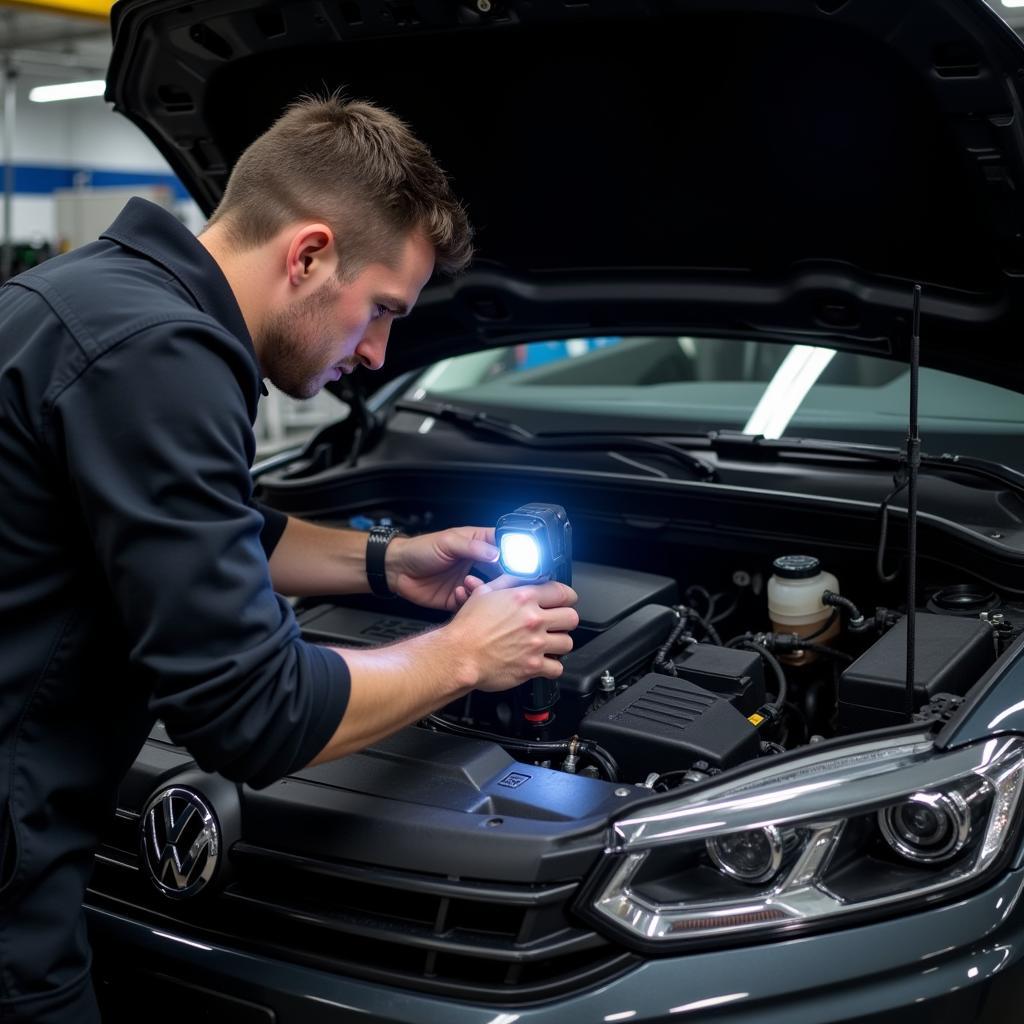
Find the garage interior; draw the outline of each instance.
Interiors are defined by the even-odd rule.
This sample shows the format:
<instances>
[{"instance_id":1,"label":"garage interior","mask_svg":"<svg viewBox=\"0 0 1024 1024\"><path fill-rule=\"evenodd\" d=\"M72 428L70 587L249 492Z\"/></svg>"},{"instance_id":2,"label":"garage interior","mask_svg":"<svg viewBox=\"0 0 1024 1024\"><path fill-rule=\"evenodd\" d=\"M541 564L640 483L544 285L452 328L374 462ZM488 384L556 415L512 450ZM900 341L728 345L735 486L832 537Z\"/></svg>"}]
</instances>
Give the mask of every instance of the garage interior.
<instances>
[{"instance_id":1,"label":"garage interior","mask_svg":"<svg viewBox=\"0 0 1024 1024\"><path fill-rule=\"evenodd\" d=\"M2 132L0 138L3 196L0 213L0 282L54 255L95 239L112 221L131 196L140 196L172 210L194 233L202 229L205 217L155 147L101 96L111 50L109 3L104 0L63 0L32 2L0 2L0 72L2 76ZM272 387L260 407L256 430L259 455L268 457L293 447L318 427L344 414L344 407L326 392L306 402L295 402ZM32 91L53 86L73 89L84 84L85 95L65 100L39 102Z\"/></svg>"},{"instance_id":2,"label":"garage interior","mask_svg":"<svg viewBox=\"0 0 1024 1024\"><path fill-rule=\"evenodd\" d=\"M0 203L0 283L45 261L94 240L115 217L130 197L142 197L171 211L194 234L204 230L205 215L161 154L140 130L115 110L102 94L111 53L109 14L112 5L101 0L0 0L0 109L2 109L2 125L0 125L0 167L2 167L3 198ZM397 519L393 524L387 513L391 510L383 499L376 505L358 489L348 509L350 480L344 478L347 469L354 469L367 409L353 401L355 414L335 395L326 390L301 403L290 398L270 385L268 394L259 403L255 432L257 441L257 460L267 472L258 484L257 500L275 499L267 504L296 517L310 515L310 520L368 530L395 526L395 533L409 524L408 534L432 528L430 517L418 515L427 494L441 523L462 521L501 522L494 517L495 508L502 510L509 477L502 477L501 459L513 464L515 455L508 456L515 440L500 436L500 409L497 405L490 421L486 415L480 417L485 422L459 423L451 408L442 405L449 397L455 405L475 388L487 388L508 367L498 361L492 352L463 354L440 360L413 386L408 386L406 391L395 391L408 399L397 406L396 432L379 455L382 467L389 454L402 463L395 476L398 509L408 514L407 522ZM581 719L587 701L593 700L595 690L601 690L596 706L601 712L590 720L592 747L598 743L635 742L657 746L647 720L627 721L629 710L623 697L622 703L610 704L615 695L614 677L599 673L613 646L625 667L631 630L646 643L653 644L651 638L674 633L676 619L680 618L672 580L662 581L672 585L667 590L642 590L652 579L661 580L660 573L672 571L659 563L658 541L667 544L661 531L668 532L674 517L681 521L685 515L699 522L718 526L720 512L709 502L706 514L696 498L694 505L678 510L674 507L661 519L662 507L630 508L623 499L621 507L617 504L618 497L575 483L579 490L569 492L577 497L578 507L594 510L589 550L586 548L586 526L577 535L577 557L583 550L574 583L571 574L563 581L614 603L617 600L625 610L622 622L596 613L584 624L585 642L594 643L592 659L574 675L568 673L563 683L563 714L577 697ZM505 969L501 983L519 983L521 970L527 982L533 983L535 973L539 992L542 982L546 984L545 970L550 968L553 977L556 956L565 956L568 963L570 950L555 949L562 935L547 919L560 909L558 902L564 895L552 884L546 887L525 883L520 886L484 883L487 876L470 872L445 874L445 866L430 862L431 851L424 850L426 883L417 880L418 888L391 891L381 880L354 872L346 876L341 868L332 874L319 863L311 869L298 855L281 868L281 904L294 897L294 904L289 904L288 920L281 925L280 943L300 948L306 940L303 929L312 933L315 916L320 911L312 892L325 879L328 893L350 902L350 904L370 916L380 905L399 919L412 921L417 929L438 932L465 922L467 928L486 920L489 929L497 919L503 929L501 941L552 945L551 964L543 957ZM650 380L642 383L666 384L671 375L661 369L666 349L653 343L672 340L669 355L682 364L713 359L752 357L756 343L739 342L710 330L708 338L694 340L689 337L574 337L563 342L548 342L540 339L558 335L536 335L536 344L528 354L526 343L516 346L524 351L507 358L520 360L519 369L525 371L522 379L528 387L535 384L540 392L557 395L561 383L554 363L561 356L593 355L604 349L603 361L593 360L594 373L600 375L587 382L609 388L620 384L619 378L637 370L642 359L650 359ZM464 716L450 731L427 732L418 739L428 749L429 757L416 743L406 747L398 740L388 750L392 762L416 768L416 778L405 795L410 803L427 807L435 799L435 780L427 775L426 764L439 764L450 772L444 783L451 791L452 806L437 814L437 821L450 811L461 810L461 800L476 813L477 803L498 808L484 825L492 832L507 828L508 822L501 815L513 813L521 796L517 788L530 781L530 776L512 772L494 784L503 788L487 791L476 779L474 771L483 779L491 768L483 755L466 769L453 755L449 766L447 744L452 736L460 736L458 729L463 728L463 739L479 739L466 724L470 721L468 696ZM713 659L708 652L712 645L696 646L685 655L693 658L690 672L706 676L709 689L716 687L724 677L746 679L744 691L721 699L713 707L724 718L723 732L728 734L722 742L728 747L731 762L759 756L765 751L747 724L762 721L760 714L767 707L763 669L758 654L747 644L747 650L742 643L729 650L730 644L716 642L714 658L724 658L725 664ZM369 638L374 643L390 643L416 636L442 623L441 613L432 612L421 618L404 618L399 604L397 613L380 611L369 594L364 607L362 594L350 607L340 609L326 601L323 604L301 598L291 600L304 636L321 645L360 647ZM154 973L146 973L116 994L115 1004L122 1015L111 1019L112 1024L121 1024L121 1020L148 1020L160 1024L159 1005L163 998L176 1000L175 1007L186 1006L197 1020L216 1019L231 1024L232 1021L274 1021L268 1009L234 996L209 991L199 985L185 989L170 978ZM248 923L247 915L266 897L262 889L265 850L270 848L276 828L272 797L267 799L263 819L258 802L251 819L264 829L263 847L258 842L238 842L242 867L237 891L231 893L238 907L240 921ZM992 631L986 606L979 617L985 622L979 625L978 614L969 620L951 619L954 629L936 616L924 616L933 622L934 636L927 637L936 650L949 643L949 663L964 648L978 663L971 662L970 671L980 677L989 668L993 656ZM549 822L569 820L579 807L574 805L571 812L563 805L571 800L584 804L591 791L587 787L600 776L594 765L590 774L577 773L575 763L567 770L565 791L543 795L538 799L537 834L543 833ZM838 600L806 634L809 641L831 642L839 627L830 632L833 623L848 615L848 609L840 603L839 586L835 577L819 571L816 557L813 571L798 562L802 555L795 554L796 563L783 566L791 582L812 579L816 594L826 585ZM833 374L855 373L847 368L854 366L864 388L882 389L903 372L903 363L894 359L872 361L869 354L841 352L832 367ZM664 482L668 496L668 484L679 482L672 472L647 466L652 451L624 446L625 456L616 451L596 452L580 444L582 467L609 472L606 465L597 465L597 458L608 455L620 461L617 470L649 472L651 490ZM496 453L492 467L460 473L456 467L440 486L425 467L433 467L433 461L446 443L452 446L452 451L465 453L467 460L477 445L493 444ZM733 459L739 463L749 455L738 446L746 434L778 439L786 423L773 435L758 417L760 406L752 411L744 429L741 422L723 431L720 449L713 453L719 461ZM426 953L427 968L423 970L431 986L447 964L457 964L452 970L459 977L458 970L469 976L482 969L472 962L475 952L467 947L438 952L432 948ZM683 1016L663 1019L698 1019L690 1013L709 1011L713 1020L733 1020L723 1008L732 999L741 1004L748 992L720 995L721 1007L712 1000L693 1000L667 1010ZM534 1006L526 1002L498 1006L492 1020L472 1015L467 1004L465 1017L456 1024L527 1024ZM784 376L771 344L764 344L760 354L770 365L744 365L743 373L749 376L751 393L761 391L765 381ZM875 676L884 673L892 663L902 665L900 660L907 648L906 626L890 632L891 647L878 651L882 667L874 666L865 685L869 689L875 685ZM624 552L628 544L622 539L629 536L627 529L650 541L650 551L641 543L632 553L636 571L622 569L616 561L614 570L599 564L602 550ZM984 0L999 15L1021 36L1024 37L1024 0ZM371 1011L336 1003L314 987L304 994L309 1000L321 1004L312 1008L308 1020L317 1021L316 1012L327 1013L329 1006L352 1014L351 1019ZM494 733L508 725L504 719L505 704L482 702L482 719ZM346 782L335 780L329 766L316 766L304 781L327 792L336 781L339 789L344 789ZM339 468L334 478L328 476L314 499L306 499L301 487L320 472L338 460ZM654 672L636 684L636 692L653 703L664 698L657 688L665 679ZM894 413L887 429L891 428L891 444L902 444L906 431L903 392L899 392L898 418ZM730 577L746 601L748 587L760 599L762 581L739 569ZM847 714L846 731L867 730L875 726L856 717L865 709L854 702L840 707L840 714ZM99 866L101 881L110 878L111 906L115 898L121 898L117 886L122 883L116 865L110 859ZM643 777L650 766L647 752L633 764L626 762L618 766L607 777L613 780L619 767L625 768L630 779ZM135 855L132 844L136 844L135 823L122 815L115 824L124 833L123 847ZM785 529L799 535L802 530L810 536L810 546L816 539L811 524L816 524L808 512L807 519L795 518ZM998 530L1010 531L1001 521L973 524L969 528L981 530L988 538L998 540L1004 537ZM716 600L724 594L698 586L689 589L703 592L709 622L715 622ZM553 409L550 423L531 421L535 438L548 429L557 434L558 419L566 410ZM390 799L388 771L382 771L379 779L367 768L369 787L379 786L380 794ZM706 567L719 557L711 543L707 552L699 552L694 541L694 566ZM98 979L118 978L120 964L99 961ZM785 470L780 466L768 465L770 458L753 470L754 477L763 472L766 478L776 474L781 481ZM665 763L657 765L667 775L681 775L671 770L675 750L671 743L665 747ZM158 748L158 756L168 758L152 770L153 779L175 762L163 747ZM536 470L541 474L557 465L545 461L550 454L542 450L537 452ZM336 457L349 441L356 455L344 468ZM603 1021L629 1020L636 1013L633 1009L604 1014ZM664 879L659 875L651 883L671 888L675 868L664 867ZM597 955L582 945L571 953L582 965ZM252 969L244 963L239 983L252 985L255 992L259 983L258 977L244 972ZM572 556L571 533L561 523L555 523L563 532L555 531ZM384 943L367 931L366 960L378 955L373 943ZM875 537L875 520L853 523L854 530L870 531L872 545ZM954 586L947 588L954 592L949 600L966 602L976 596L974 592L962 593ZM387 985L387 971L374 965L379 977L370 973L360 976ZM605 647L600 641L609 623L621 627ZM609 952L601 970L607 969L609 977L620 968ZM1013 506L995 510L1009 519L1019 517L1016 500ZM708 377L732 381L723 368L716 365ZM403 840L398 834L397 817L383 828L394 828L396 835L392 837L396 850ZM684 467L686 472L707 467L692 456ZM276 935L277 920L272 925L252 917L257 926ZM879 575L882 575L882 554L885 548L885 525L879 543ZM333 4L334 9L356 6L342 0L325 0L324 5ZM302 446L313 434L322 433L317 437L319 448L310 445L311 453ZM317 967L312 940L309 941L310 955L303 965ZM807 746L825 737L805 729ZM180 941L154 927L151 935L168 941ZM595 816L615 814L601 805L591 809ZM811 656L805 666L814 658L835 656L835 650L820 648L825 653ZM893 709L893 727L903 721L901 708ZM215 912L202 922L215 934ZM767 492L775 486L772 480L754 481ZM451 482L450 492L435 497L435 489ZM328 816L317 818L317 826L330 831ZM199 943L190 943L202 957L210 948ZM815 374L822 374L835 352L829 352L825 361ZM136 1016L136 1007L146 1004L152 1012ZM404 963L387 964L396 974L405 969ZM231 793L217 794L225 805L231 805ZM345 514L332 520L332 503ZM543 345L559 346L556 355L549 355ZM676 471L684 476L679 466L685 461L676 452ZM419 823L414 819L409 824L414 840ZM1010 1005L1012 994L1002 993L1003 1006ZM799 663L802 652L797 652L786 665ZM631 789L616 790L616 798L630 795ZM721 858L728 863L725 874L731 874L727 848ZM878 626L889 630L899 616ZM165 733L156 743L172 746ZM473 435L473 427L482 427L485 436ZM437 410L430 410L429 401L438 397ZM736 611L736 603L722 615L724 619ZM474 0L479 8L485 3L490 9L491 0ZM529 433L510 420L510 425L522 434ZM1008 434L1007 445L1016 447L1015 437ZM952 407L961 399L957 396L944 403ZM898 673L891 680L894 689L900 685ZM0 956L0 996L2 996L2 956ZM737 535L744 531L746 520L736 527ZM622 957L622 971L633 962ZM869 437L865 443L881 444L878 438ZM565 762L578 755L574 746ZM422 410L414 406L422 398L426 397ZM731 397L738 389L731 383L728 384ZM780 864L785 851L780 844L778 858ZM531 836L518 837L525 847ZM657 618L646 610L657 606ZM923 1024L925 1017L915 1019L910 1024ZM780 493L786 490L786 482L778 483ZM0 844L0 868L3 862L3 844ZM566 1017L567 1024L584 1018ZM883 510L896 491L883 501ZM505 502L510 510L519 501ZM858 612L852 621L865 621ZM368 475L375 468L372 459L368 468ZM707 664L699 664L702 655L708 659ZM542 711L545 709L540 695L538 705ZM601 978L595 969L595 986ZM294 508L287 503L296 495ZM287 470L288 458L296 460ZM1019 604L1024 618L1024 599ZM267 7L273 7L274 0L267 0ZM588 3L565 5L587 7ZM514 810L499 813L504 806ZM313 883L301 872L308 871ZM939 402L932 391L931 402ZM609 326L609 333L614 333L615 324ZM859 502L867 509L868 499ZM765 395L765 409L771 404ZM750 852L741 849L737 857ZM869 617L873 610L864 605ZM728 732L735 728L738 738ZM827 0L819 0L819 10ZM863 706L869 706L871 702L867 697ZM380 954L382 960L393 953ZM779 709L784 703L780 692ZM394 869L396 879L402 872ZM602 701L610 702L601 710ZM658 773L647 776L653 781ZM665 507L669 506L669 498L665 497ZM888 553L895 560L892 547ZM383 597L394 597L395 594L384 594ZM363 416L359 424L351 424ZM742 376L737 369L734 377ZM817 0L807 0L813 6ZM200 904L200 916L205 905ZM699 920L693 926L702 927ZM1019 73L1024 78L1024 68Z\"/></svg>"}]
</instances>

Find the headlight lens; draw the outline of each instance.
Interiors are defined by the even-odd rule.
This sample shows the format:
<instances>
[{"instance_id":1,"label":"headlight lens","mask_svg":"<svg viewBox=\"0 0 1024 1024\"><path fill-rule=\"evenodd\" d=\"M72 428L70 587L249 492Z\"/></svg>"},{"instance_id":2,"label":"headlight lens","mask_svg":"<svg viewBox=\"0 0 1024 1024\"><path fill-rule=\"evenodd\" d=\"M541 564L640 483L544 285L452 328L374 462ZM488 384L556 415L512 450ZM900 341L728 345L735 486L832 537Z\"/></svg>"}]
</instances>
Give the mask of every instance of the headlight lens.
<instances>
[{"instance_id":1,"label":"headlight lens","mask_svg":"<svg viewBox=\"0 0 1024 1024\"><path fill-rule=\"evenodd\" d=\"M938 754L924 735L866 742L814 753L795 761L678 795L614 825L616 837L586 911L649 949L684 941L823 925L854 913L923 905L977 882L996 864L1012 833L1024 782L1024 742L1009 736Z\"/></svg>"},{"instance_id":2,"label":"headlight lens","mask_svg":"<svg viewBox=\"0 0 1024 1024\"><path fill-rule=\"evenodd\" d=\"M782 865L784 853L784 844L782 834L773 824L763 827L706 839L706 848L712 862L726 875L745 882L756 883L768 881L776 875Z\"/></svg>"},{"instance_id":3,"label":"headlight lens","mask_svg":"<svg viewBox=\"0 0 1024 1024\"><path fill-rule=\"evenodd\" d=\"M971 840L974 823L968 802L958 790L953 789L948 792L920 792L912 794L907 800L879 811L878 820L881 833L892 848L908 860L923 863L938 863L956 856ZM974 788L975 806L979 808L984 806L989 795L987 784L980 780ZM980 834L980 829L974 829L974 834Z\"/></svg>"}]
</instances>

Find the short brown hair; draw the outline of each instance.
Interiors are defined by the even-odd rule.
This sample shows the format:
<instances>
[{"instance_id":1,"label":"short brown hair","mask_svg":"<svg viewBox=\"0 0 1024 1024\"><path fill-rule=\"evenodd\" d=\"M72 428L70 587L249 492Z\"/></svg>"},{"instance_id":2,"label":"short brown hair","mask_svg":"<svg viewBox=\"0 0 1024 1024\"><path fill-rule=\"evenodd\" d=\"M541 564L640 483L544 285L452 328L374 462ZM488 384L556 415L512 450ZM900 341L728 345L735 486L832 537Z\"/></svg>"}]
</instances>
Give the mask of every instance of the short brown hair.
<instances>
[{"instance_id":1,"label":"short brown hair","mask_svg":"<svg viewBox=\"0 0 1024 1024\"><path fill-rule=\"evenodd\" d=\"M472 257L472 233L465 210L452 193L448 179L427 148L400 119L388 111L367 102L349 101L337 92L327 97L302 97L244 151L232 171L222 199L208 223L221 221L234 242L244 249L263 244L294 220L323 220L335 231L340 276L352 276L369 262L393 262L403 239L413 230L421 229L434 246L436 269L451 275L464 269Z\"/></svg>"}]
</instances>

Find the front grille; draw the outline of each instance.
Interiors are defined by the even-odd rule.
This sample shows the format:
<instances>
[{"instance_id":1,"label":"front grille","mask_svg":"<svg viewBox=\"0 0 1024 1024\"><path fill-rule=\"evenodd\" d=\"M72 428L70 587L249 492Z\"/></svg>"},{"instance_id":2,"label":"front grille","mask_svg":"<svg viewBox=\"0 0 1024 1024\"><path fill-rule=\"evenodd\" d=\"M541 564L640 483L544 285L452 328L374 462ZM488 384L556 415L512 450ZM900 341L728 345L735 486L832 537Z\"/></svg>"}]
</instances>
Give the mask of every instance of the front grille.
<instances>
[{"instance_id":1,"label":"front grille","mask_svg":"<svg viewBox=\"0 0 1024 1024\"><path fill-rule=\"evenodd\" d=\"M579 885L578 880L531 886L386 870L366 865L313 859L239 842L230 850L231 880L218 895L177 903L158 894L141 867L137 849L138 817L120 811L97 855L89 902L168 927L171 922L181 934L246 949L258 954L385 983L462 998L504 1004L528 1002L579 990L628 968L637 960L571 920L567 911Z\"/></svg>"}]
</instances>

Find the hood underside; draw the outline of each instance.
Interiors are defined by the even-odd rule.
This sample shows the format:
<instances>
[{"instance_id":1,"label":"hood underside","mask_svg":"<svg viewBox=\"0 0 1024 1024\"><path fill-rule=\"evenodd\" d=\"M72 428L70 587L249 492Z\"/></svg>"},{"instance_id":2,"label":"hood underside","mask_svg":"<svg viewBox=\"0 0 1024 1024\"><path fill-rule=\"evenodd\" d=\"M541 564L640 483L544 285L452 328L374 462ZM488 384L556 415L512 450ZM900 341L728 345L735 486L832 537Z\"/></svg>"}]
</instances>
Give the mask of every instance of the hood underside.
<instances>
[{"instance_id":1,"label":"hood underside","mask_svg":"<svg viewBox=\"0 0 1024 1024\"><path fill-rule=\"evenodd\" d=\"M451 175L477 231L477 260L457 282L432 281L410 320L395 325L387 366L377 382L445 355L532 338L679 332L809 341L904 359L908 349L912 284L923 284L922 362L1024 391L1024 361L1016 353L1024 322L1024 138L1019 90L1024 78L1024 46L981 0L683 0L660 3L419 0L261 3L254 0L121 0L113 10L114 47L107 97L154 142L207 213L216 205L237 155L300 94L335 89L383 104L408 121Z\"/></svg>"}]
</instances>

